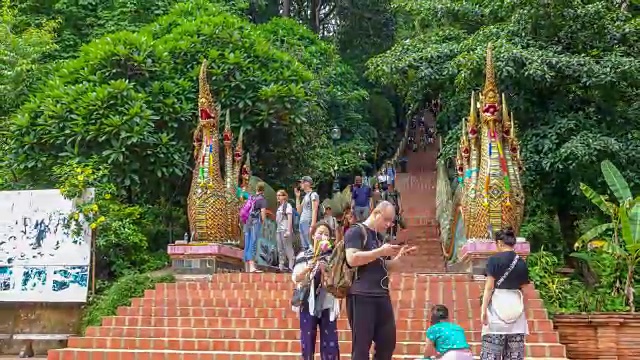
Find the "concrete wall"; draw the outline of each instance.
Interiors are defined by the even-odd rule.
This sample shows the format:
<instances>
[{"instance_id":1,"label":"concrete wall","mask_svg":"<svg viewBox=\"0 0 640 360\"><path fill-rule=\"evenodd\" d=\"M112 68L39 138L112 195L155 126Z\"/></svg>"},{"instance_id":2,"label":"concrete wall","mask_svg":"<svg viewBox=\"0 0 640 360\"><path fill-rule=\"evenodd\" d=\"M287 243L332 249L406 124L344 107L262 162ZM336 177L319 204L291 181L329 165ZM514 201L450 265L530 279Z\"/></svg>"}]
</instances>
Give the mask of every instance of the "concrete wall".
<instances>
[{"instance_id":1,"label":"concrete wall","mask_svg":"<svg viewBox=\"0 0 640 360\"><path fill-rule=\"evenodd\" d=\"M28 303L0 303L0 334L74 334L78 333L79 325L83 304ZM20 351L25 341L17 340L0 340L0 355L17 355ZM56 341L34 341L33 346L35 353L44 355L48 349L57 348L64 346L64 342Z\"/></svg>"}]
</instances>

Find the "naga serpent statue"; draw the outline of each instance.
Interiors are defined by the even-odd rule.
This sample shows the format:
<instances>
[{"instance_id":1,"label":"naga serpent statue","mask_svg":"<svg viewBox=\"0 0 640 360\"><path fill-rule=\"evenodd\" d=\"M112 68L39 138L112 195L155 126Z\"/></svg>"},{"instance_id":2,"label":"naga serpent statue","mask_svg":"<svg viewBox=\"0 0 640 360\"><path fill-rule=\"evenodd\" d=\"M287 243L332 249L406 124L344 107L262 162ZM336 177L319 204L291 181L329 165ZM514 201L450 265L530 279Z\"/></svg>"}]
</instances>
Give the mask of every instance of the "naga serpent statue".
<instances>
[{"instance_id":1,"label":"naga serpent statue","mask_svg":"<svg viewBox=\"0 0 640 360\"><path fill-rule=\"evenodd\" d=\"M524 207L524 196L521 180L523 169L519 146L514 125L513 114L509 112L504 93L500 98L496 82L492 49L490 44L487 50L485 73L486 77L484 87L477 101L475 93L472 93L469 117L463 120L458 152L456 158L456 167L458 179L458 185L453 201L453 216L451 226L450 240L444 251L451 257L459 246L470 240L491 239L496 231L510 227L518 234L523 219Z\"/></svg>"},{"instance_id":2,"label":"naga serpent statue","mask_svg":"<svg viewBox=\"0 0 640 360\"><path fill-rule=\"evenodd\" d=\"M234 151L233 148L233 134L230 128L229 112L227 112L223 140L225 152L225 179L223 180L220 163L219 129L220 109L215 103L211 93L207 79L207 63L205 59L201 67L199 78L199 122L194 133L194 155L195 163L189 195L187 201L189 223L192 241L201 242L210 242L240 245L241 233L238 220L238 211L240 204L237 193L238 181L243 156L242 145L242 131Z\"/></svg>"}]
</instances>

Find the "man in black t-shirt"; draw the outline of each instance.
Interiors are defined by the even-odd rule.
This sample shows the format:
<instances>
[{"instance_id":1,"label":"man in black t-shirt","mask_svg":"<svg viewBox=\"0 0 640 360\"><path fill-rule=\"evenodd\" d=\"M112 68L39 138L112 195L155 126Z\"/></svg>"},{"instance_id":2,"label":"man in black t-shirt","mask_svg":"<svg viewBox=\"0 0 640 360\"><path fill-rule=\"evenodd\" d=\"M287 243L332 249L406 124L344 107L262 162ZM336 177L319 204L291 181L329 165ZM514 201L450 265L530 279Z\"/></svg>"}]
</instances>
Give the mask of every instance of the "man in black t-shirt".
<instances>
[{"instance_id":1,"label":"man in black t-shirt","mask_svg":"<svg viewBox=\"0 0 640 360\"><path fill-rule=\"evenodd\" d=\"M357 268L357 272L347 297L347 310L349 323L352 331L352 360L368 360L371 344L375 341L375 360L391 360L396 344L396 330L394 314L389 291L389 272L398 269L402 257L415 252L416 247L393 245L389 243L383 243L384 233L394 222L396 213L394 205L386 201L382 201L364 222L351 227L345 235L346 260L349 266Z\"/></svg>"}]
</instances>

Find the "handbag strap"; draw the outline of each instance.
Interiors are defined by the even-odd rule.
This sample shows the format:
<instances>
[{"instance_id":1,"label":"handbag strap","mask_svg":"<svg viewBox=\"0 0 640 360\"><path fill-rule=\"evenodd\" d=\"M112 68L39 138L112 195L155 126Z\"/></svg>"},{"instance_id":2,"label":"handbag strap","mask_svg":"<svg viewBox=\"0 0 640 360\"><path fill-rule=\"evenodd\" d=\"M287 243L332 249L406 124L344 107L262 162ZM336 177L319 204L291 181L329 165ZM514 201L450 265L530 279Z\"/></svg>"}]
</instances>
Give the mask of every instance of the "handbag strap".
<instances>
[{"instance_id":1,"label":"handbag strap","mask_svg":"<svg viewBox=\"0 0 640 360\"><path fill-rule=\"evenodd\" d=\"M519 259L520 259L518 254L516 254L512 262L509 267L497 282L496 285L496 287L498 287L505 281L508 276L512 271L515 267Z\"/></svg>"}]
</instances>

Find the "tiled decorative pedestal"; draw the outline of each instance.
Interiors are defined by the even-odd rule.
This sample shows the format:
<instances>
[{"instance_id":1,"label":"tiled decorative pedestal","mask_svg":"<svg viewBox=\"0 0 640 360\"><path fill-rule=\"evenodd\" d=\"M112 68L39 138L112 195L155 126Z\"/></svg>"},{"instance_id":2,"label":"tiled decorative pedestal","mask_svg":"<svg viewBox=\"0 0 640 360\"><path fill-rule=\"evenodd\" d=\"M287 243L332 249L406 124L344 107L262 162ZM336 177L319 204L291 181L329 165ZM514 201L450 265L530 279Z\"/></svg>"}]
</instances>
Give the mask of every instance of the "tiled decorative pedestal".
<instances>
[{"instance_id":1,"label":"tiled decorative pedestal","mask_svg":"<svg viewBox=\"0 0 640 360\"><path fill-rule=\"evenodd\" d=\"M215 273L244 272L243 251L239 248L227 245L207 243L193 243L185 244L177 243L168 245L168 253L171 259L172 267L176 274L191 275L210 275Z\"/></svg>"},{"instance_id":2,"label":"tiled decorative pedestal","mask_svg":"<svg viewBox=\"0 0 640 360\"><path fill-rule=\"evenodd\" d=\"M485 271L487 259L498 251L495 241L492 239L470 239L458 250L458 258L456 263L449 266L449 271L463 272L467 272L473 275L485 275ZM525 258L530 254L530 244L523 238L519 238L515 248L517 253L522 257Z\"/></svg>"}]
</instances>

